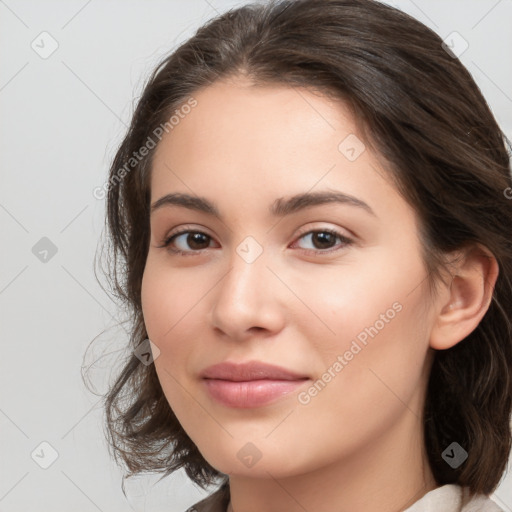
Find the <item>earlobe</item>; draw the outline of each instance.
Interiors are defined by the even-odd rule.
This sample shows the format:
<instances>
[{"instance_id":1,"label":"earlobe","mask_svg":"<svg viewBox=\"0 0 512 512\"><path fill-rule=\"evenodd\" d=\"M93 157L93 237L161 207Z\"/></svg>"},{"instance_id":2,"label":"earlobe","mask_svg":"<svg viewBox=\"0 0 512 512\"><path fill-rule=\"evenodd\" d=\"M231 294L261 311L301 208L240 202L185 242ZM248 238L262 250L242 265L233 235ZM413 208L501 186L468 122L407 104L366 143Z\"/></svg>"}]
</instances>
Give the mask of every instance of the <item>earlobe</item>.
<instances>
[{"instance_id":1,"label":"earlobe","mask_svg":"<svg viewBox=\"0 0 512 512\"><path fill-rule=\"evenodd\" d=\"M444 350L452 347L468 336L478 325L489 308L499 270L498 264L494 256L485 248L479 245L467 249L462 253L453 267L451 282L445 288L445 292L438 295L436 306L437 313L434 319L430 339L430 347L439 350Z\"/></svg>"}]
</instances>

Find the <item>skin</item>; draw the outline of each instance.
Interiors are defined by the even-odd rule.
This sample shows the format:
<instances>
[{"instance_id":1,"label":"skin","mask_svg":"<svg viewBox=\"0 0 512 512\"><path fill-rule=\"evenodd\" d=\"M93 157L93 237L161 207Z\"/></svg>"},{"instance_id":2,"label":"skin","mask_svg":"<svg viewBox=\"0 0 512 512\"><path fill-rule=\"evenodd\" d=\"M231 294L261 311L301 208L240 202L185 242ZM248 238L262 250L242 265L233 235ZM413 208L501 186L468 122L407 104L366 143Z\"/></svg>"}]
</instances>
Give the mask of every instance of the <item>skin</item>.
<instances>
[{"instance_id":1,"label":"skin","mask_svg":"<svg viewBox=\"0 0 512 512\"><path fill-rule=\"evenodd\" d=\"M230 476L231 500L229 509L237 512L370 511L402 511L437 486L429 467L423 443L422 407L434 349L450 348L474 329L487 309L497 273L495 261L477 250L463 256L449 281L433 300L429 300L425 267L422 261L416 214L391 183L378 156L367 148L352 162L337 147L349 134L358 134L355 121L346 106L306 89L283 86L254 87L241 77L214 84L193 94L198 104L160 142L154 157L151 184L151 203L169 193L180 192L204 197L217 205L223 219L173 204L155 210L151 217L151 239L142 285L143 312L149 338L161 351L154 364L166 398L188 435L211 465ZM207 367L225 360L238 362L258 360L283 366L310 377L298 390L271 404L259 408L237 409L219 404L210 397L198 373ZM326 190L345 192L369 204L375 215L353 205L333 203L314 206L279 218L271 216L268 209L277 198ZM298 400L298 393L307 391L350 346L356 336L377 321L397 302L402 308L306 405ZM189 252L183 255L162 246L166 237L182 228L207 234L195 246L185 233L171 247ZM248 264L236 250L248 235L255 239L264 252L253 262ZM334 236L327 245L316 242L310 231L332 229L353 241L347 245ZM249 468L236 453L250 441L262 457Z\"/></svg>"}]
</instances>

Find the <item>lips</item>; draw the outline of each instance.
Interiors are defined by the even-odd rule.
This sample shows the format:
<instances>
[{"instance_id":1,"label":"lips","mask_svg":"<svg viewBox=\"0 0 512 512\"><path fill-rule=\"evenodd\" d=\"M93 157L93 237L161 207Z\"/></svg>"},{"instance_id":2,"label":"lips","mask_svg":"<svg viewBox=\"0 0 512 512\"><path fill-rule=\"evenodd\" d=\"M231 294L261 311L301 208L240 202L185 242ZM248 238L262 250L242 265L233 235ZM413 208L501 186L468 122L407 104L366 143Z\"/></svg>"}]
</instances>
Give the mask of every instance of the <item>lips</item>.
<instances>
[{"instance_id":1,"label":"lips","mask_svg":"<svg viewBox=\"0 0 512 512\"><path fill-rule=\"evenodd\" d=\"M200 374L210 397L224 406L235 408L253 408L269 404L296 390L309 380L309 377L284 368L256 361L240 364L225 362L207 368Z\"/></svg>"},{"instance_id":2,"label":"lips","mask_svg":"<svg viewBox=\"0 0 512 512\"><path fill-rule=\"evenodd\" d=\"M237 382L267 379L274 380L296 380L307 379L308 377L284 368L277 366L257 361L252 361L246 363L238 364L231 362L223 362L206 368L201 374L201 378L228 380Z\"/></svg>"}]
</instances>

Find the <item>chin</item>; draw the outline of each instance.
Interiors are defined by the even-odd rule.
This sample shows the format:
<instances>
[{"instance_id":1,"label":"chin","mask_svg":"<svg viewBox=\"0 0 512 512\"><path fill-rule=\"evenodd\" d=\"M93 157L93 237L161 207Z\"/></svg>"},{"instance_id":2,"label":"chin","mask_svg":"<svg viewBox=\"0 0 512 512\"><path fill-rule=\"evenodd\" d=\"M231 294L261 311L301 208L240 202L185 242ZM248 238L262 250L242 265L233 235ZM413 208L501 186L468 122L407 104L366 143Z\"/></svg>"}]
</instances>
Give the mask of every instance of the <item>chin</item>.
<instances>
[{"instance_id":1,"label":"chin","mask_svg":"<svg viewBox=\"0 0 512 512\"><path fill-rule=\"evenodd\" d=\"M218 445L215 451L201 452L203 456L209 464L222 473L232 476L236 476L267 479L270 477L281 478L289 477L301 474L308 470L304 467L300 467L300 462L295 459L294 454L287 454L278 451L274 448L262 447L260 451L255 445L249 442L243 443L234 441L230 447L225 446L220 452Z\"/></svg>"}]
</instances>

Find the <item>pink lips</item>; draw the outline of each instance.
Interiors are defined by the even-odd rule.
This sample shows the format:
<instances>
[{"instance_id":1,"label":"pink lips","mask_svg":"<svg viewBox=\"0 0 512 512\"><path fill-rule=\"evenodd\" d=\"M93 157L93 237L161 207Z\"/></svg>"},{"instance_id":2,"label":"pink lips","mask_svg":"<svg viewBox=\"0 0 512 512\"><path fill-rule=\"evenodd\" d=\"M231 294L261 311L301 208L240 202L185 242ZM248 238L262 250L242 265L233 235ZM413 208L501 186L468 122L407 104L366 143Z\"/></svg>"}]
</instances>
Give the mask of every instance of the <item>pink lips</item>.
<instances>
[{"instance_id":1,"label":"pink lips","mask_svg":"<svg viewBox=\"0 0 512 512\"><path fill-rule=\"evenodd\" d=\"M284 368L255 361L242 364L226 362L209 367L202 372L201 376L211 397L226 406L238 408L248 408L261 406L269 403L295 390L310 378L288 370Z\"/></svg>"}]
</instances>

